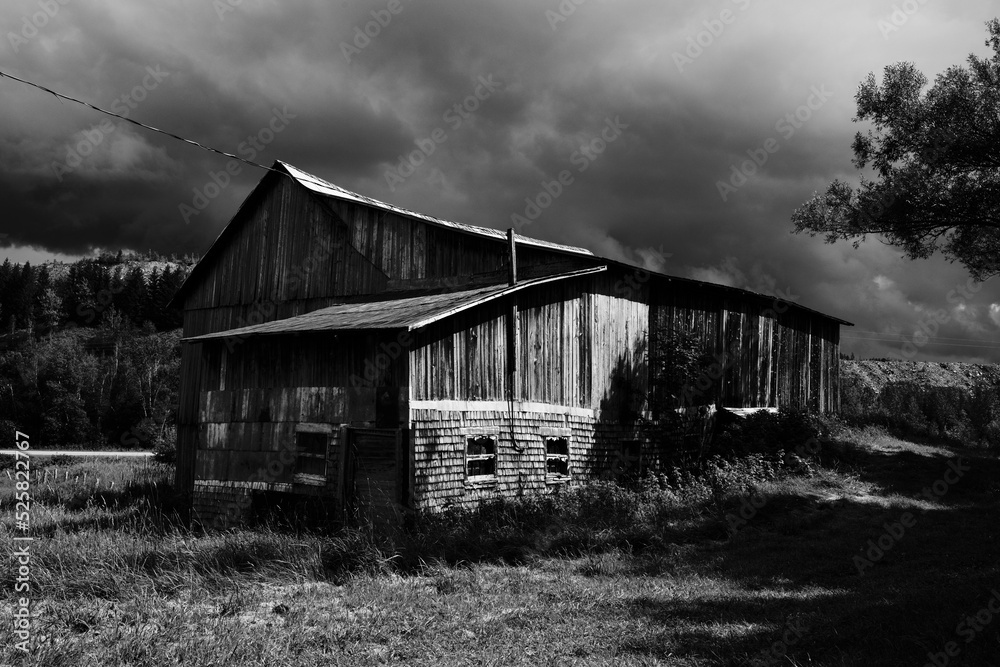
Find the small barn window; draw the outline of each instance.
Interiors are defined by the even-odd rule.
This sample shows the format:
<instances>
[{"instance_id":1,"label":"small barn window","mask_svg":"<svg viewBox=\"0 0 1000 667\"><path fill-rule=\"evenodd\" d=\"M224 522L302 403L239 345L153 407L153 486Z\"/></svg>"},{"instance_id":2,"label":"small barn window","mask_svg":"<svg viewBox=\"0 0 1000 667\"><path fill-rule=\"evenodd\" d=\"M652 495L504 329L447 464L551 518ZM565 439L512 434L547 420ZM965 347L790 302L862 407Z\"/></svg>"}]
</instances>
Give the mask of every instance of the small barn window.
<instances>
[{"instance_id":1,"label":"small barn window","mask_svg":"<svg viewBox=\"0 0 1000 667\"><path fill-rule=\"evenodd\" d=\"M489 481L496 478L496 437L489 435L476 435L467 437L466 458L466 473L468 481Z\"/></svg>"},{"instance_id":2,"label":"small barn window","mask_svg":"<svg viewBox=\"0 0 1000 667\"><path fill-rule=\"evenodd\" d=\"M297 479L297 481L312 481L311 477L318 481L325 481L327 469L327 450L329 434L325 432L298 431L296 435L296 476L306 476L306 479Z\"/></svg>"},{"instance_id":3,"label":"small barn window","mask_svg":"<svg viewBox=\"0 0 1000 667\"><path fill-rule=\"evenodd\" d=\"M563 481L569 478L569 438L563 436L545 437L546 457L546 467L547 481Z\"/></svg>"}]
</instances>

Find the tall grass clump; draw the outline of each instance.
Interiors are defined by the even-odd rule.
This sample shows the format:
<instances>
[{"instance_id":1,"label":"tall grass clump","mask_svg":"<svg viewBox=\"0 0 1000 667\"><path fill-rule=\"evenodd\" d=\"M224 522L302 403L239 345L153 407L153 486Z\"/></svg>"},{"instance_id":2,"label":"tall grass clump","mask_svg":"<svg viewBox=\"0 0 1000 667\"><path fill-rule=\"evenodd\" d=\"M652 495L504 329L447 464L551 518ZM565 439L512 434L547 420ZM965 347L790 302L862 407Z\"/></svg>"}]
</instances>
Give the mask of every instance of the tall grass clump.
<instances>
[{"instance_id":1,"label":"tall grass clump","mask_svg":"<svg viewBox=\"0 0 1000 667\"><path fill-rule=\"evenodd\" d=\"M36 483L32 532L43 539L34 544L33 577L40 592L57 599L94 598L116 600L135 590L167 595L194 587L216 591L247 581L325 581L340 585L359 575L420 573L444 563L452 566L477 563L522 564L545 558L580 558L615 552L634 554L669 554L680 545L727 538L725 515L751 494L766 493L788 475L810 473L810 463L792 450L817 429L810 419L798 414L756 415L724 428L716 445L698 465L649 474L626 487L610 481L594 481L552 488L549 493L487 499L475 507L452 507L441 512L415 514L402 523L305 529L277 522L205 534L184 524L175 509L170 465L158 463L80 462L55 466ZM13 535L14 525L10 518L0 521L0 531ZM9 571L0 584L11 590ZM10 492L0 504L8 509Z\"/></svg>"}]
</instances>

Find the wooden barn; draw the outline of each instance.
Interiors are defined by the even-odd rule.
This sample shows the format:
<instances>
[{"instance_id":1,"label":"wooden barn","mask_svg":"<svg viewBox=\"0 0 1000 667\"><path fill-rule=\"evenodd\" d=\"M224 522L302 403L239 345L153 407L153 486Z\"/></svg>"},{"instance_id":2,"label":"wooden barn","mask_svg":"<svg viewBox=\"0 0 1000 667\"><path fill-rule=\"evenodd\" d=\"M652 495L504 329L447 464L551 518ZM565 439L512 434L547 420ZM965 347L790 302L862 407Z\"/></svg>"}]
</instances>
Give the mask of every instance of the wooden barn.
<instances>
[{"instance_id":1,"label":"wooden barn","mask_svg":"<svg viewBox=\"0 0 1000 667\"><path fill-rule=\"evenodd\" d=\"M195 519L220 526L244 519L258 504L313 502L340 516L396 517L405 512L473 504L486 497L546 492L582 480L628 474L701 447L718 410L790 406L825 412L838 409L839 326L848 323L798 305L748 291L653 273L595 256L586 250L421 215L349 192L279 161L252 192L174 298L184 311L184 339L178 427L177 487L190 495ZM700 371L678 386L672 360L681 339L701 352Z\"/></svg>"}]
</instances>

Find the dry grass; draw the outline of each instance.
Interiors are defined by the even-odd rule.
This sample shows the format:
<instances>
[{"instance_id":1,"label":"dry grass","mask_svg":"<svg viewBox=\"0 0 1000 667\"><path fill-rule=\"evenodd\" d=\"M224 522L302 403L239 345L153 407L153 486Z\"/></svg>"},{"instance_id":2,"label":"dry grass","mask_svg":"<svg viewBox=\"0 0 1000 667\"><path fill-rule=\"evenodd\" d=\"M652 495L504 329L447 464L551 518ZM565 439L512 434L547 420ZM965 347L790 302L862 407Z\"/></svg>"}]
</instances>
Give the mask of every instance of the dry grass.
<instances>
[{"instance_id":1,"label":"dry grass","mask_svg":"<svg viewBox=\"0 0 1000 667\"><path fill-rule=\"evenodd\" d=\"M846 429L822 456L823 466L790 473L759 460L719 467L704 477L654 481L633 492L598 484L562 498L499 504L481 512L426 520L413 532L378 537L362 532L299 535L268 527L204 535L182 530L173 522L163 493L169 468L124 468L117 492L103 491L80 504L80 493L56 489L34 508L36 541L32 544L34 651L27 657L5 646L0 663L35 665L311 665L315 664L490 665L595 664L700 666L754 664L775 646L788 654L777 665L922 665L951 640L962 650L949 665L997 665L999 618L967 642L955 626L984 607L1000 581L997 521L1000 465L983 451L965 451L971 469L939 499L921 498L921 489L941 479L953 450L898 440L878 430ZM906 511L915 515L915 525L860 576L853 559ZM0 582L6 597L0 613L10 615L13 580L12 541L3 539L7 567ZM727 518L750 506L753 515L734 530ZM12 534L9 502L0 532Z\"/></svg>"}]
</instances>

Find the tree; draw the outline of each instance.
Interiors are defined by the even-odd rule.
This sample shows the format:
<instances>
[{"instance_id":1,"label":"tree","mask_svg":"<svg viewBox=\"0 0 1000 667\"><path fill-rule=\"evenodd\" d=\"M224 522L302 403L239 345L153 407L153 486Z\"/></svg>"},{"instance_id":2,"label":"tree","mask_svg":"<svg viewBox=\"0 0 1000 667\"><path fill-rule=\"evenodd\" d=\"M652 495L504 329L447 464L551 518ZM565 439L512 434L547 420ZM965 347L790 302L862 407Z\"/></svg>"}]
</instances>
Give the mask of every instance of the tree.
<instances>
[{"instance_id":1,"label":"tree","mask_svg":"<svg viewBox=\"0 0 1000 667\"><path fill-rule=\"evenodd\" d=\"M51 333L52 328L59 324L61 308L61 301L55 292L51 287L45 287L36 298L34 314L36 329L39 333Z\"/></svg>"},{"instance_id":2,"label":"tree","mask_svg":"<svg viewBox=\"0 0 1000 667\"><path fill-rule=\"evenodd\" d=\"M148 310L147 319L155 324L156 328L161 331L173 329L182 326L182 315L177 309L168 307L168 304L184 281L184 273L179 269L175 271L168 265L161 273L154 270L148 279Z\"/></svg>"},{"instance_id":3,"label":"tree","mask_svg":"<svg viewBox=\"0 0 1000 667\"><path fill-rule=\"evenodd\" d=\"M855 247L870 234L880 236L885 242L903 250L910 259L925 258L939 251L951 261L959 261L980 281L1000 272L1000 19L987 22L992 57L984 59L970 54L967 67L953 65L927 89L928 79L909 62L887 66L880 86L873 73L862 83L856 96L857 110L855 122L868 121L873 126L864 134L858 132L853 143L854 163L859 170L870 166L877 175L874 181L863 176L857 189L838 179L795 211L792 217L796 232L825 235L825 241L853 240Z\"/></svg>"},{"instance_id":4,"label":"tree","mask_svg":"<svg viewBox=\"0 0 1000 667\"><path fill-rule=\"evenodd\" d=\"M147 298L147 285L141 267L137 265L130 268L125 276L120 290L116 295L114 300L117 308L127 316L134 325L140 326L145 319L147 308L146 304Z\"/></svg>"},{"instance_id":5,"label":"tree","mask_svg":"<svg viewBox=\"0 0 1000 667\"><path fill-rule=\"evenodd\" d=\"M18 266L11 263L8 257L0 267L0 314L2 314L3 320L0 324L4 330L14 331L16 327L16 315L12 297L17 290L17 284L19 275Z\"/></svg>"},{"instance_id":6,"label":"tree","mask_svg":"<svg viewBox=\"0 0 1000 667\"><path fill-rule=\"evenodd\" d=\"M133 336L126 341L125 352L128 370L129 382L137 388L143 417L134 430L140 441L156 444L163 442L173 414L173 408L176 403L180 375L179 332L156 334L150 325L143 335Z\"/></svg>"},{"instance_id":7,"label":"tree","mask_svg":"<svg viewBox=\"0 0 1000 667\"><path fill-rule=\"evenodd\" d=\"M61 283L61 295L65 314L71 321L84 326L98 326L101 314L112 302L114 294L111 283L111 276L105 267L95 260L85 259L71 265L68 275Z\"/></svg>"}]
</instances>

